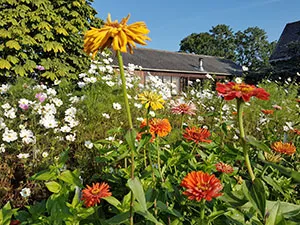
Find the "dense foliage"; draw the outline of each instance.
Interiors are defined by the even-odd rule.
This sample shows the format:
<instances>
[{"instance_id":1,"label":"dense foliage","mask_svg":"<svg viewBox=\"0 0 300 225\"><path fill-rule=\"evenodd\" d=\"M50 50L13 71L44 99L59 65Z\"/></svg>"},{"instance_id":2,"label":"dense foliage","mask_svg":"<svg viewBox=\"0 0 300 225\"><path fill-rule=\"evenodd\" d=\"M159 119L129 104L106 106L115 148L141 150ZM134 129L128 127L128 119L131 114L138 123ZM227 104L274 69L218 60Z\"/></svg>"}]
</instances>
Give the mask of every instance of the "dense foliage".
<instances>
[{"instance_id":1,"label":"dense foliage","mask_svg":"<svg viewBox=\"0 0 300 225\"><path fill-rule=\"evenodd\" d=\"M39 76L53 80L64 77L69 78L76 78L79 73L84 71L88 68L90 63L88 58L83 51L83 32L88 29L91 25L100 26L102 20L95 18L96 11L91 6L91 1L81 0L73 1L61 0L57 1L43 0L3 0L0 5L0 49L1 53L0 64L0 76L5 77L10 77L34 75L36 68L40 68Z\"/></svg>"}]
</instances>

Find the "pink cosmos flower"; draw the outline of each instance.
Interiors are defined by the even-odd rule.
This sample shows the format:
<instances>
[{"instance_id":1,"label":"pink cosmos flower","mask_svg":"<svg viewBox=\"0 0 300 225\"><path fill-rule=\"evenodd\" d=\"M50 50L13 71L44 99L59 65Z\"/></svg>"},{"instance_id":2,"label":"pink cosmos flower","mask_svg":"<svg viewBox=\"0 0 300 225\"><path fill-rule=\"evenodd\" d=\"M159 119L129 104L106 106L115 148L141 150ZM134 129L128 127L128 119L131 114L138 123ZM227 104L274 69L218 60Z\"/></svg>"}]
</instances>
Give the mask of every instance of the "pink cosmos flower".
<instances>
[{"instance_id":1,"label":"pink cosmos flower","mask_svg":"<svg viewBox=\"0 0 300 225\"><path fill-rule=\"evenodd\" d=\"M19 107L24 110L28 110L29 106L28 104L21 104L20 102Z\"/></svg>"},{"instance_id":2,"label":"pink cosmos flower","mask_svg":"<svg viewBox=\"0 0 300 225\"><path fill-rule=\"evenodd\" d=\"M47 96L43 93L38 93L35 95L35 99L36 97L41 103L44 102Z\"/></svg>"},{"instance_id":3,"label":"pink cosmos flower","mask_svg":"<svg viewBox=\"0 0 300 225\"><path fill-rule=\"evenodd\" d=\"M179 100L173 101L173 99L170 103L171 105L171 109L172 113L177 114L181 114L181 115L185 114L190 115L195 115L195 111L197 110L195 104L191 102L187 103L183 102Z\"/></svg>"},{"instance_id":4,"label":"pink cosmos flower","mask_svg":"<svg viewBox=\"0 0 300 225\"><path fill-rule=\"evenodd\" d=\"M43 66L39 65L35 68L40 71L46 70L45 69Z\"/></svg>"},{"instance_id":5,"label":"pink cosmos flower","mask_svg":"<svg viewBox=\"0 0 300 225\"><path fill-rule=\"evenodd\" d=\"M278 105L272 105L273 108L277 110L282 110L282 107Z\"/></svg>"}]
</instances>

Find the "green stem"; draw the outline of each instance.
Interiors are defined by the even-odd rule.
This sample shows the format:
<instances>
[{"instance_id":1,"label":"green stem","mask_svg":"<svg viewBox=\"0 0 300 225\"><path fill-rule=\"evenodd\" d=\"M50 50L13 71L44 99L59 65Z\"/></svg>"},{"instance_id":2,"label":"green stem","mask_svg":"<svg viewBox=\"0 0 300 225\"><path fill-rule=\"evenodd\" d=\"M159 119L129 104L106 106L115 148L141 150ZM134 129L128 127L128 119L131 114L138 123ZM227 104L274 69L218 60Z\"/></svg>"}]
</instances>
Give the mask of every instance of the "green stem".
<instances>
[{"instance_id":1,"label":"green stem","mask_svg":"<svg viewBox=\"0 0 300 225\"><path fill-rule=\"evenodd\" d=\"M119 65L120 72L122 84L122 88L124 97L125 108L127 113L127 117L130 131L134 130L133 129L133 126L131 114L129 104L126 86L126 80L124 70L123 60L121 54L119 50L116 52ZM133 207L134 199L133 192L131 191L130 210L130 225L132 225L134 224L133 217ZM131 149L131 177L132 181L134 178L134 168L135 170L134 161L134 151L135 150Z\"/></svg>"},{"instance_id":2,"label":"green stem","mask_svg":"<svg viewBox=\"0 0 300 225\"><path fill-rule=\"evenodd\" d=\"M201 204L200 208L201 206L200 213L200 217L201 225L204 220L205 212L205 199L202 199L200 203Z\"/></svg>"},{"instance_id":3,"label":"green stem","mask_svg":"<svg viewBox=\"0 0 300 225\"><path fill-rule=\"evenodd\" d=\"M255 176L252 169L249 157L249 153L246 144L245 133L243 123L243 110L245 103L242 99L237 99L237 105L238 119L238 123L240 132L240 136L242 141L242 145L244 154L245 163L252 181L256 180L255 179Z\"/></svg>"},{"instance_id":4,"label":"green stem","mask_svg":"<svg viewBox=\"0 0 300 225\"><path fill-rule=\"evenodd\" d=\"M157 138L156 143L157 157L157 161L159 173L160 173L161 180L164 184L164 178L162 172L161 166L160 153L159 141L159 137L157 135L156 140Z\"/></svg>"}]
</instances>

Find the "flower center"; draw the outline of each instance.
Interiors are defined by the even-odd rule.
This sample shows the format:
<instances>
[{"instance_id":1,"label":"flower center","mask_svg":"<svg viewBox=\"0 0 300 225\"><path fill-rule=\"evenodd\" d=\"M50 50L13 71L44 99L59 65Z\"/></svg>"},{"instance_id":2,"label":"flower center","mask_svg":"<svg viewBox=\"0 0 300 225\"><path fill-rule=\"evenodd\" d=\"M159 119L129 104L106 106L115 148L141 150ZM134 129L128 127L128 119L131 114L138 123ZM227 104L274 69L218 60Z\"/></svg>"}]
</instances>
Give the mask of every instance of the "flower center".
<instances>
[{"instance_id":1,"label":"flower center","mask_svg":"<svg viewBox=\"0 0 300 225\"><path fill-rule=\"evenodd\" d=\"M98 189L94 189L90 192L94 195L96 195L101 191Z\"/></svg>"},{"instance_id":2,"label":"flower center","mask_svg":"<svg viewBox=\"0 0 300 225\"><path fill-rule=\"evenodd\" d=\"M197 188L203 191L207 191L209 188L207 185L200 183L198 185L197 183Z\"/></svg>"},{"instance_id":3,"label":"flower center","mask_svg":"<svg viewBox=\"0 0 300 225\"><path fill-rule=\"evenodd\" d=\"M248 93L254 90L254 88L248 85L244 84L237 84L233 86L232 89L232 90L239 91L246 93Z\"/></svg>"}]
</instances>

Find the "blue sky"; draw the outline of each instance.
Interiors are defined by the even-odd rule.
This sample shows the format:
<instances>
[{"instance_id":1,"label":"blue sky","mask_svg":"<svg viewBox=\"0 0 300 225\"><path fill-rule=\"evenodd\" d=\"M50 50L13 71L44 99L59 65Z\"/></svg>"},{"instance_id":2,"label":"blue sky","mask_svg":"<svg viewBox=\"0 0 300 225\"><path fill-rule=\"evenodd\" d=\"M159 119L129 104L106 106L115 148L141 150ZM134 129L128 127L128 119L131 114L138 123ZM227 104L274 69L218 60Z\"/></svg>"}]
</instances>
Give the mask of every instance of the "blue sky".
<instances>
[{"instance_id":1,"label":"blue sky","mask_svg":"<svg viewBox=\"0 0 300 225\"><path fill-rule=\"evenodd\" d=\"M93 7L98 11L97 18L106 19L108 13L111 13L112 19L119 21L129 13L131 14L128 24L138 21L144 21L150 30L149 37L153 40L148 42L147 48L157 49L171 51L178 51L180 42L184 38L192 33L208 32L214 26L221 24L225 24L230 26L234 32L256 26L265 30L268 36L269 41L278 40L286 24L300 20L300 0L126 0L110 0L106 1L94 0Z\"/></svg>"}]
</instances>

